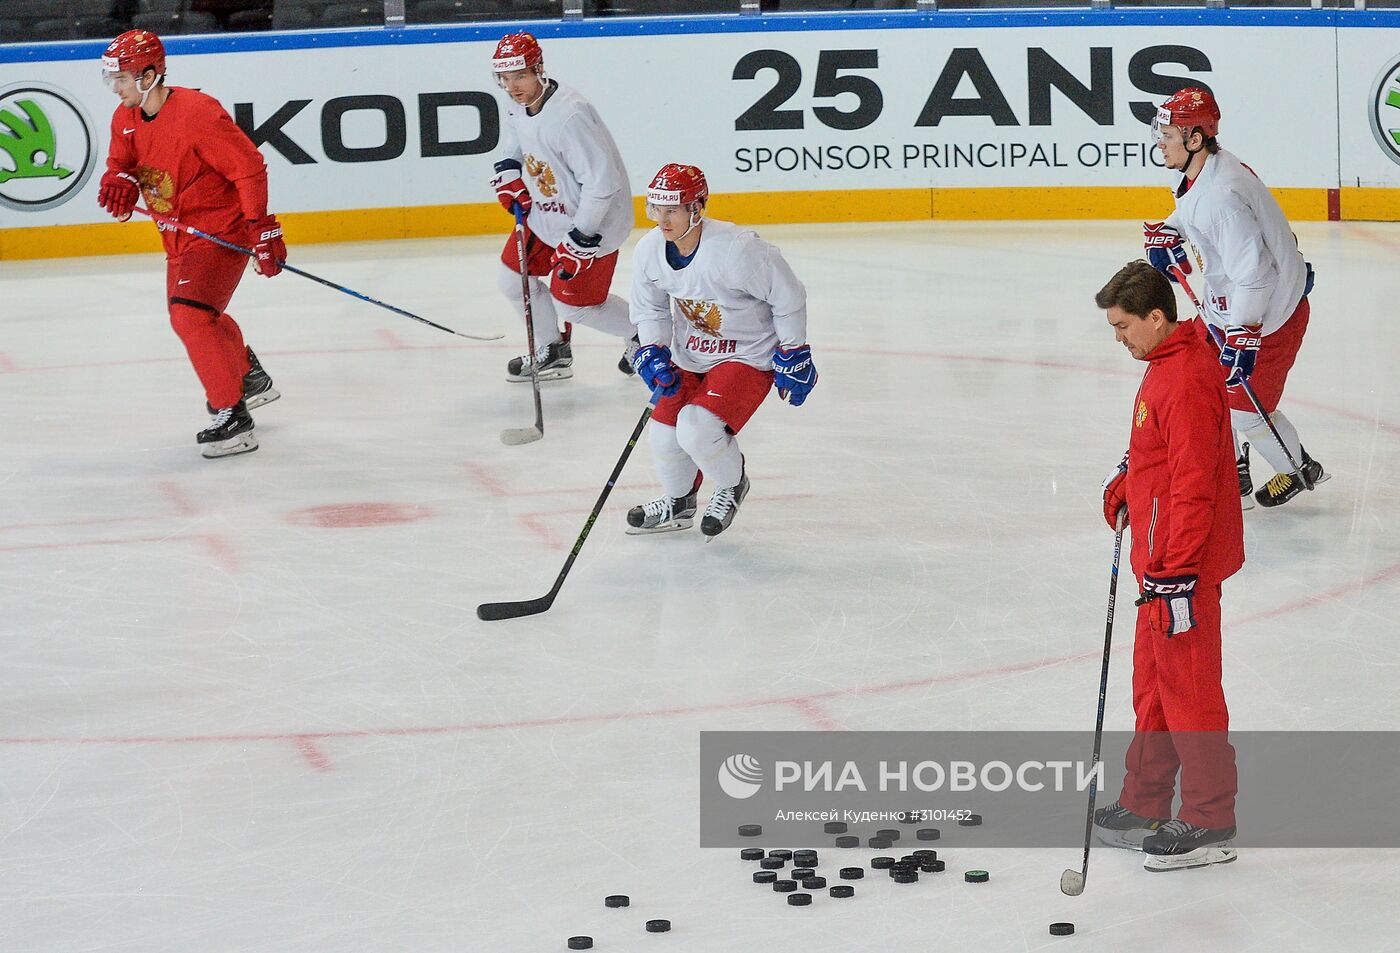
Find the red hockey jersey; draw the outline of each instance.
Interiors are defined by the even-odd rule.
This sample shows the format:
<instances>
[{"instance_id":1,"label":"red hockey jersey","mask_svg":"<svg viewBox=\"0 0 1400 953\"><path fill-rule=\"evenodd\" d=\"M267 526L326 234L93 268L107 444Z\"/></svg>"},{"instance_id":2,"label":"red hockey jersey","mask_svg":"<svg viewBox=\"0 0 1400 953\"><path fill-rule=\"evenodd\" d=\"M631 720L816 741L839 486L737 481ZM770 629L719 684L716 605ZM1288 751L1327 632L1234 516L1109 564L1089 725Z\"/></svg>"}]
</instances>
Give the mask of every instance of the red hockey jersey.
<instances>
[{"instance_id":1,"label":"red hockey jersey","mask_svg":"<svg viewBox=\"0 0 1400 953\"><path fill-rule=\"evenodd\" d=\"M1221 368L1199 319L1181 322L1174 332L1146 356L1148 364L1134 405L1126 482L1126 493L1132 537L1131 558L1135 574L1162 577L1197 575L1203 584L1216 584L1234 574L1244 563L1243 527L1230 417Z\"/></svg>"},{"instance_id":2,"label":"red hockey jersey","mask_svg":"<svg viewBox=\"0 0 1400 953\"><path fill-rule=\"evenodd\" d=\"M240 245L247 244L247 222L267 215L267 182L265 161L253 143L216 100L197 90L174 86L155 117L146 117L139 107L117 107L112 119L108 169L133 174L138 180L147 206L153 211ZM202 241L172 229L161 230L167 254L174 256L189 243Z\"/></svg>"}]
</instances>

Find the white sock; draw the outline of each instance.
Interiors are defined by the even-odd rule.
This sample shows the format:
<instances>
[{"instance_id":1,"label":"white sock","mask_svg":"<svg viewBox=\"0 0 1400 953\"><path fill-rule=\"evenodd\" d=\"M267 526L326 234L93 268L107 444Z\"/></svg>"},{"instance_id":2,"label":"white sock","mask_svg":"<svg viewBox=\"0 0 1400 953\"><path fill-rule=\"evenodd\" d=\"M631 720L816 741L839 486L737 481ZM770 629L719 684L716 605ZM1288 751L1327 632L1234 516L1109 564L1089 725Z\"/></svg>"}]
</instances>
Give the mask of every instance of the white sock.
<instances>
[{"instance_id":1,"label":"white sock","mask_svg":"<svg viewBox=\"0 0 1400 953\"><path fill-rule=\"evenodd\" d=\"M586 307L577 307L556 301L558 312L565 321L595 329L621 338L629 342L636 332L636 327L631 323L629 304L617 295L610 294L602 304Z\"/></svg>"},{"instance_id":2,"label":"white sock","mask_svg":"<svg viewBox=\"0 0 1400 953\"><path fill-rule=\"evenodd\" d=\"M737 486L742 476L743 460L736 438L727 432L723 421L707 409L691 405L683 408L678 415L676 438L679 445L718 488Z\"/></svg>"},{"instance_id":3,"label":"white sock","mask_svg":"<svg viewBox=\"0 0 1400 953\"><path fill-rule=\"evenodd\" d=\"M1292 467L1264 419L1252 411L1231 410L1233 427L1247 439L1257 454L1265 459L1276 473L1284 474L1292 472ZM1270 415L1274 425L1296 461L1301 465L1302 459L1302 449L1296 429L1282 412L1276 411Z\"/></svg>"},{"instance_id":4,"label":"white sock","mask_svg":"<svg viewBox=\"0 0 1400 953\"><path fill-rule=\"evenodd\" d=\"M677 440L677 427L653 422L650 429L649 440L655 468L665 494L678 499L691 493L698 471L695 461L682 449Z\"/></svg>"},{"instance_id":5,"label":"white sock","mask_svg":"<svg viewBox=\"0 0 1400 953\"><path fill-rule=\"evenodd\" d=\"M562 339L554 300L549 291L547 283L533 275L529 280L535 342L537 349ZM502 263L498 272L498 286L523 322L524 308L519 274Z\"/></svg>"}]
</instances>

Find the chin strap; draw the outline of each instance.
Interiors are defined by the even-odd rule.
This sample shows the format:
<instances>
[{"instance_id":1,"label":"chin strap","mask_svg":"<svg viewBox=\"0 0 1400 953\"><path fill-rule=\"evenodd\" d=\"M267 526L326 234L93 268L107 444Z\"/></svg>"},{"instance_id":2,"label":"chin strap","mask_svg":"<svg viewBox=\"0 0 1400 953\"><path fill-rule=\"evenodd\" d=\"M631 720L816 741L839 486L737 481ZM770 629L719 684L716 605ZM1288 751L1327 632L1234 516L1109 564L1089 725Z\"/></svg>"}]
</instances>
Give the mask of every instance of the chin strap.
<instances>
[{"instance_id":1,"label":"chin strap","mask_svg":"<svg viewBox=\"0 0 1400 953\"><path fill-rule=\"evenodd\" d=\"M137 107L143 109L148 97L158 86L162 84L165 78L165 74L161 74L153 80L150 86L142 90L141 99ZM138 80L138 90L140 88Z\"/></svg>"},{"instance_id":2,"label":"chin strap","mask_svg":"<svg viewBox=\"0 0 1400 953\"><path fill-rule=\"evenodd\" d=\"M701 223L703 216L699 201L691 204L690 210L689 225L685 232L674 241L677 243L682 240Z\"/></svg>"}]
</instances>

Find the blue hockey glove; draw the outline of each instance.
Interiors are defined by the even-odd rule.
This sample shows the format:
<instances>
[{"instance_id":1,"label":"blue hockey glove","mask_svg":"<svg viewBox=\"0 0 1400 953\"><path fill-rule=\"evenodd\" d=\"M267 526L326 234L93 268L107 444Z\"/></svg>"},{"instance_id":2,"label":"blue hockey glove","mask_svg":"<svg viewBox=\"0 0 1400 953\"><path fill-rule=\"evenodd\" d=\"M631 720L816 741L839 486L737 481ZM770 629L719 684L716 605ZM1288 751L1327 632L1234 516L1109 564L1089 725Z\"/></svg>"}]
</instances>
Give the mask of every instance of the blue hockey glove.
<instances>
[{"instance_id":1,"label":"blue hockey glove","mask_svg":"<svg viewBox=\"0 0 1400 953\"><path fill-rule=\"evenodd\" d=\"M659 392L662 397L672 396L680 389L681 381L679 370L673 362L670 349L663 345L649 344L638 348L632 363L636 372L653 392Z\"/></svg>"},{"instance_id":2,"label":"blue hockey glove","mask_svg":"<svg viewBox=\"0 0 1400 953\"><path fill-rule=\"evenodd\" d=\"M805 344L791 349L780 348L776 349L772 359L775 376L774 384L778 391L781 399L785 399L793 406L801 406L818 381L818 375L812 359L810 346Z\"/></svg>"},{"instance_id":3,"label":"blue hockey glove","mask_svg":"<svg viewBox=\"0 0 1400 953\"><path fill-rule=\"evenodd\" d=\"M1173 264L1185 274L1192 273L1192 267L1178 229L1163 222L1153 223L1144 222L1144 246L1148 262L1156 269L1175 283L1176 279L1171 272Z\"/></svg>"}]
</instances>

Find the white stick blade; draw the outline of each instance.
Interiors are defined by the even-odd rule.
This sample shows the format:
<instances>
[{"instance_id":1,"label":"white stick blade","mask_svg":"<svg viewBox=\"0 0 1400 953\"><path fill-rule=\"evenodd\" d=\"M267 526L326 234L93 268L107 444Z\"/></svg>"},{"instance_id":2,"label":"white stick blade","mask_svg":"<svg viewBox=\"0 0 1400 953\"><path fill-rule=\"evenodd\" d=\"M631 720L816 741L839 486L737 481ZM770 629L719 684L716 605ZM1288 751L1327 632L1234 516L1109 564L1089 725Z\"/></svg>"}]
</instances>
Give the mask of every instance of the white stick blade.
<instances>
[{"instance_id":1,"label":"white stick blade","mask_svg":"<svg viewBox=\"0 0 1400 953\"><path fill-rule=\"evenodd\" d=\"M502 431L501 440L506 445L514 446L536 441L542 439L543 433L541 429L533 426L527 428L509 429Z\"/></svg>"},{"instance_id":2,"label":"white stick blade","mask_svg":"<svg viewBox=\"0 0 1400 953\"><path fill-rule=\"evenodd\" d=\"M1085 879L1083 874L1076 870L1066 869L1062 874L1060 885L1061 892L1069 896L1078 896L1082 894L1085 886Z\"/></svg>"}]
</instances>

